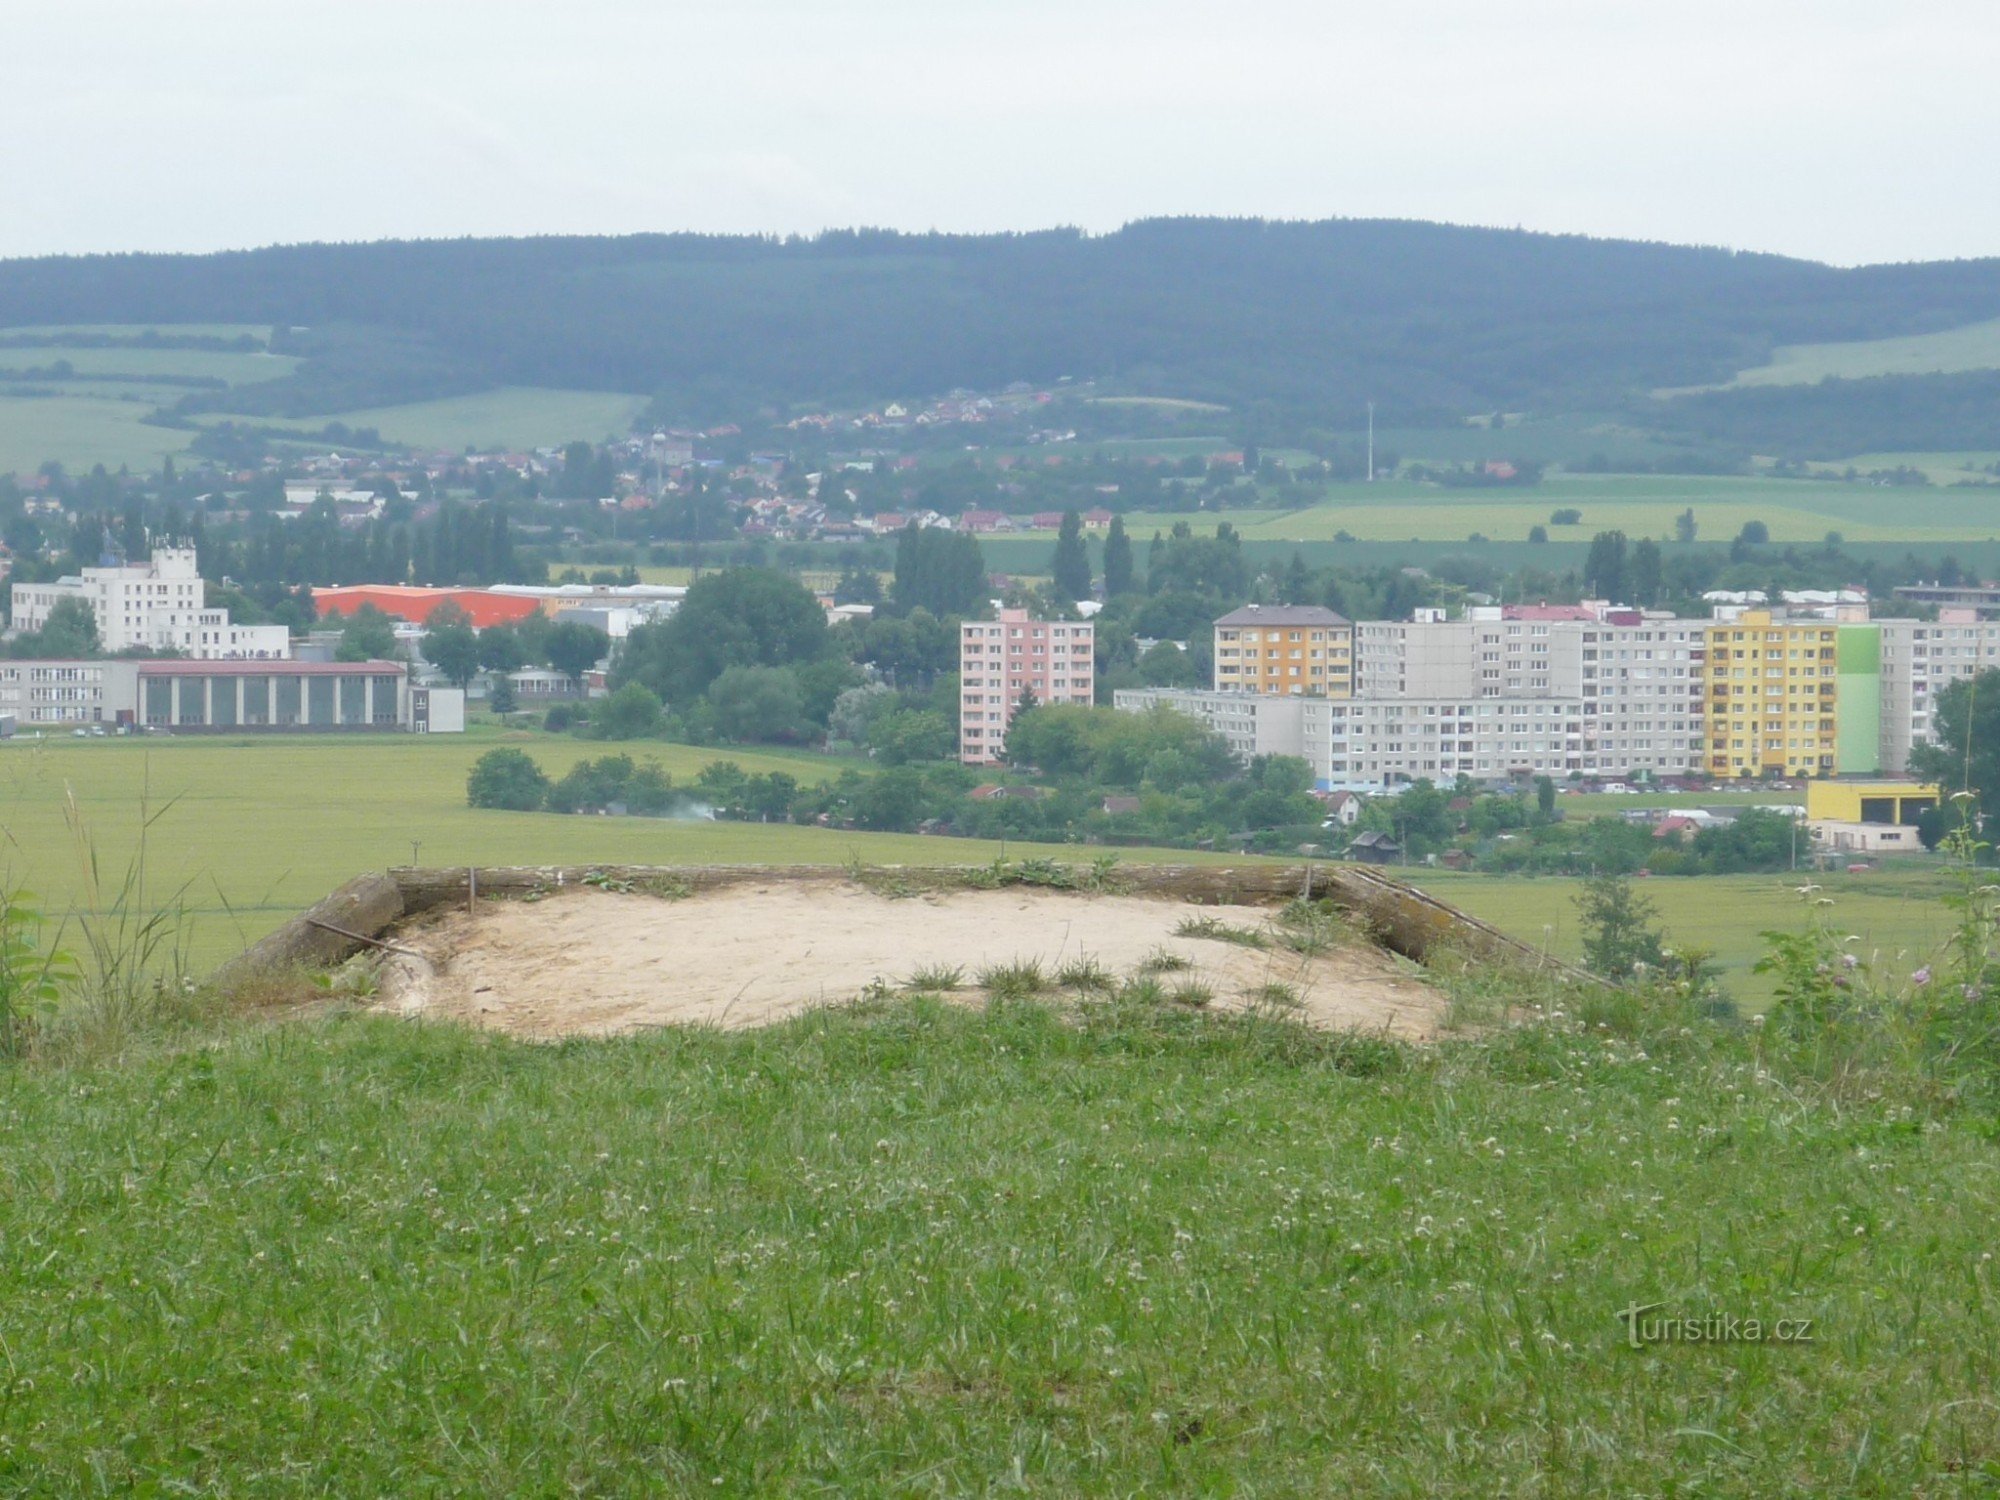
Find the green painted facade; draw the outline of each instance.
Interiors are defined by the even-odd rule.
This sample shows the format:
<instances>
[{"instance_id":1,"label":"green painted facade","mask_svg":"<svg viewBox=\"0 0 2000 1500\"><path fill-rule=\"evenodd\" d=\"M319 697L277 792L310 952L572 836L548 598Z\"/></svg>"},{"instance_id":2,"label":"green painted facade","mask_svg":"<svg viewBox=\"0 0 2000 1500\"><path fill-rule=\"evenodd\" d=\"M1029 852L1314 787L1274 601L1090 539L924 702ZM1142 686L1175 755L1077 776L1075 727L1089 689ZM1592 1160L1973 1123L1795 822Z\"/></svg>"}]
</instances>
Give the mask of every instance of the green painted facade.
<instances>
[{"instance_id":1,"label":"green painted facade","mask_svg":"<svg viewBox=\"0 0 2000 1500\"><path fill-rule=\"evenodd\" d=\"M1877 773L1880 769L1881 725L1881 632L1876 624L1841 625L1836 632L1836 701L1835 766L1838 775Z\"/></svg>"}]
</instances>

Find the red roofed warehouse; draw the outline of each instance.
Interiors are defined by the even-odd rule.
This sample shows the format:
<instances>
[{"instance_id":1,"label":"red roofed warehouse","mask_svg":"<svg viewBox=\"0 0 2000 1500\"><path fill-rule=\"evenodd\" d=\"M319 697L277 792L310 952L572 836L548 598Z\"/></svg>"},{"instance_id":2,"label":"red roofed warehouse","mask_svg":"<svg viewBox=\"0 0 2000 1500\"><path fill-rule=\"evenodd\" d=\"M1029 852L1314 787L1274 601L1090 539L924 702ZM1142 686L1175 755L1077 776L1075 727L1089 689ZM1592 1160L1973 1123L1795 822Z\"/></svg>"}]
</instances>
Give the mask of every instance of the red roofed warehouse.
<instances>
[{"instance_id":1,"label":"red roofed warehouse","mask_svg":"<svg viewBox=\"0 0 2000 1500\"><path fill-rule=\"evenodd\" d=\"M358 612L366 604L393 618L423 625L437 608L449 601L463 611L477 629L520 621L539 611L540 601L536 598L494 593L483 589L379 585L355 585L334 587L316 587L313 591L316 609L321 619Z\"/></svg>"}]
</instances>

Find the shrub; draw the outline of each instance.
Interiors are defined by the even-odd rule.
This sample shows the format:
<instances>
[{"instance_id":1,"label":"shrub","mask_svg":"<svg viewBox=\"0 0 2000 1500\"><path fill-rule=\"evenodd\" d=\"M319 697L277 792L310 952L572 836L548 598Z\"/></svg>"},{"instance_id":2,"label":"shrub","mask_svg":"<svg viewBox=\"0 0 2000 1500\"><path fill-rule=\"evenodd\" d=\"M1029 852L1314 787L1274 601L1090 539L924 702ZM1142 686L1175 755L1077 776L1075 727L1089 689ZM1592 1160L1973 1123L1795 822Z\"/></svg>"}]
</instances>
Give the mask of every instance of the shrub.
<instances>
[{"instance_id":1,"label":"shrub","mask_svg":"<svg viewBox=\"0 0 2000 1500\"><path fill-rule=\"evenodd\" d=\"M550 787L549 779L531 757L518 748L504 747L488 751L479 758L468 777L467 788L468 803L473 807L521 811L539 810L544 804Z\"/></svg>"}]
</instances>

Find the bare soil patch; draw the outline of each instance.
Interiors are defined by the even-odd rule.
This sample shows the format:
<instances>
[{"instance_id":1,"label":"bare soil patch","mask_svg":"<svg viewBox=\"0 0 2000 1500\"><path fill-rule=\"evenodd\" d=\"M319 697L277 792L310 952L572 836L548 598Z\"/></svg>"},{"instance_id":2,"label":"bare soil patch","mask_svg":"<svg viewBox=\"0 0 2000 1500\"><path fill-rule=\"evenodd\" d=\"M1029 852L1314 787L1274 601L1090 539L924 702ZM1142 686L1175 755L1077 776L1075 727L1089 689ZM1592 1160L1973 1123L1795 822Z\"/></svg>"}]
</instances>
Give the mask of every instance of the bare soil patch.
<instances>
[{"instance_id":1,"label":"bare soil patch","mask_svg":"<svg viewBox=\"0 0 2000 1500\"><path fill-rule=\"evenodd\" d=\"M1063 966L1088 958L1118 980L1160 965L1164 953L1183 965L1155 975L1169 993L1193 984L1209 992L1217 1010L1277 1005L1316 1025L1420 1038L1433 1034L1444 1000L1411 966L1358 937L1308 958L1277 943L1271 909L1035 889L951 890L894 899L851 883L831 880L738 886L678 900L573 887L537 902L508 902L435 916L392 935L422 957L386 957L377 1004L394 1013L455 1019L528 1038L614 1034L659 1025L697 1024L731 1028L770 1024L814 1007L851 1002L873 987L903 989L918 970L959 969L964 983L951 998L978 1002L981 970L1031 962L1052 978ZM1174 933L1190 917L1273 934L1265 947Z\"/></svg>"}]
</instances>

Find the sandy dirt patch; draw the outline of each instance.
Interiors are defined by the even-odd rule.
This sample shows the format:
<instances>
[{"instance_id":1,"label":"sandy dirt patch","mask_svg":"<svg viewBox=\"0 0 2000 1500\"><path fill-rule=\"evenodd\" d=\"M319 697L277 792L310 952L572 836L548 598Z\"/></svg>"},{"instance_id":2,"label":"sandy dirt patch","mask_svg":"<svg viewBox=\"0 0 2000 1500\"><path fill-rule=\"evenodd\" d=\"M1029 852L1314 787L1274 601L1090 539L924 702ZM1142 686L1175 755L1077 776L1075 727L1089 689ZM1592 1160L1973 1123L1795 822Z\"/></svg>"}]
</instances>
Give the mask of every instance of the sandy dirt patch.
<instances>
[{"instance_id":1,"label":"sandy dirt patch","mask_svg":"<svg viewBox=\"0 0 2000 1500\"><path fill-rule=\"evenodd\" d=\"M1443 999L1404 963L1363 941L1307 958L1276 945L1261 950L1222 940L1174 936L1184 917L1210 917L1237 927L1268 928L1274 914L1267 908L1199 906L1164 900L1016 888L938 892L894 900L843 881L738 886L677 900L576 888L537 902L498 903L421 922L393 936L423 957L385 960L378 1007L395 1013L451 1018L529 1038L614 1034L663 1024L703 1024L729 1028L769 1024L815 1006L851 1002L877 981L898 989L920 967L957 966L968 986L953 997L976 1002L979 970L1033 959L1047 972L1086 956L1121 978L1162 950L1186 957L1192 967L1158 976L1169 989L1193 982L1209 988L1215 1008L1248 1008L1271 985L1289 986L1303 1018L1320 1025L1424 1038L1434 1032Z\"/></svg>"}]
</instances>

